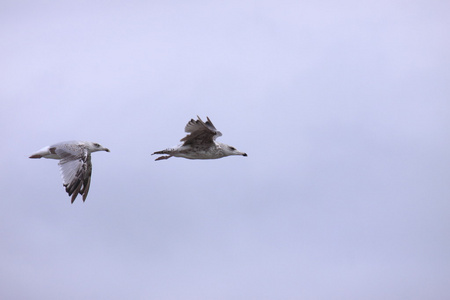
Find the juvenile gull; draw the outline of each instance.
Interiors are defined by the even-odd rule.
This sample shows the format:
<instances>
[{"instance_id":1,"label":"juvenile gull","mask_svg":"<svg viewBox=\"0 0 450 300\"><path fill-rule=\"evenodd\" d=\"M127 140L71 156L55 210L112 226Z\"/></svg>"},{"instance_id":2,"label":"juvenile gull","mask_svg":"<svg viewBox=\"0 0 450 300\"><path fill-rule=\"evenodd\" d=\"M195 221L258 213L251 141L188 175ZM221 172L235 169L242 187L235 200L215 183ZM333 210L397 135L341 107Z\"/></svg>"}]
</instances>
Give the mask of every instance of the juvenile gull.
<instances>
[{"instance_id":1,"label":"juvenile gull","mask_svg":"<svg viewBox=\"0 0 450 300\"><path fill-rule=\"evenodd\" d=\"M170 148L160 151L155 152L151 155L158 154L169 154L166 156L160 156L154 160L160 160L167 159L173 156L176 157L182 157L190 159L215 159L233 155L238 155L247 156L247 154L239 151L233 147L226 144L216 142L215 138L222 136L221 132L216 129L208 117L206 122L204 122L197 116L198 120L191 119L187 124L184 132L191 133L179 141L185 142L184 143L172 148Z\"/></svg>"},{"instance_id":2,"label":"juvenile gull","mask_svg":"<svg viewBox=\"0 0 450 300\"><path fill-rule=\"evenodd\" d=\"M80 193L83 197L83 202L85 201L88 194L91 180L92 169L91 158L91 152L102 151L111 152L106 148L97 143L76 141L68 141L59 143L49 146L43 148L29 157L32 158L42 158L58 159L64 187L71 198L71 202L72 204Z\"/></svg>"}]
</instances>

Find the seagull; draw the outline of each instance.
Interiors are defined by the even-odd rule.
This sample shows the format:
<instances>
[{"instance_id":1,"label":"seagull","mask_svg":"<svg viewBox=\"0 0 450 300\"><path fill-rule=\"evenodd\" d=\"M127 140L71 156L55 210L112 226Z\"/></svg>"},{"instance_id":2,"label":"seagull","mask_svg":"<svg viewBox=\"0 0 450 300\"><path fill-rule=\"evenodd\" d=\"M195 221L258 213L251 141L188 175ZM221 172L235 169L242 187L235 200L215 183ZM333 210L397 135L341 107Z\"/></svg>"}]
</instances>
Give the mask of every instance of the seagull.
<instances>
[{"instance_id":1,"label":"seagull","mask_svg":"<svg viewBox=\"0 0 450 300\"><path fill-rule=\"evenodd\" d=\"M166 156L161 156L155 159L155 161L167 159L173 156L176 157L181 157L189 159L216 159L232 155L238 155L247 156L247 154L239 151L233 147L223 143L219 143L215 141L216 138L222 136L222 133L216 129L208 117L206 122L204 122L197 116L198 120L191 119L187 124L184 132L191 133L179 141L185 142L184 143L172 148L167 148L167 149L155 152L151 155L158 154L169 154Z\"/></svg>"},{"instance_id":2,"label":"seagull","mask_svg":"<svg viewBox=\"0 0 450 300\"><path fill-rule=\"evenodd\" d=\"M80 193L83 197L83 202L85 201L88 194L91 180L92 167L91 160L91 152L102 151L110 152L110 150L97 143L77 141L68 141L59 143L49 146L43 148L29 157L34 159L41 158L58 159L64 187L69 196L72 196L71 202L72 204Z\"/></svg>"}]
</instances>

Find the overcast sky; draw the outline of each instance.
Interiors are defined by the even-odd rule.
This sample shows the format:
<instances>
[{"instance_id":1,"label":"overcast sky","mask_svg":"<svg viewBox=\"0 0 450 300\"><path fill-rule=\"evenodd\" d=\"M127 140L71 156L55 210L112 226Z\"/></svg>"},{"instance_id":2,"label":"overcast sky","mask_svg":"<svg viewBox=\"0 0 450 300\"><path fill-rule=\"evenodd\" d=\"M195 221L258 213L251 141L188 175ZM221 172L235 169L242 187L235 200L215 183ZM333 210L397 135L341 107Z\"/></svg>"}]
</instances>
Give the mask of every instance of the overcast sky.
<instances>
[{"instance_id":1,"label":"overcast sky","mask_svg":"<svg viewBox=\"0 0 450 300\"><path fill-rule=\"evenodd\" d=\"M179 1L3 1L0 5L0 136L3 142L0 151L0 299L233 299L449 299L450 291L450 4L445 1ZM56 160L31 160L27 157L46 145L68 140L96 141L112 151L92 154L93 174L90 192L85 204L80 197L72 204L64 190ZM198 115L205 119L207 115L224 135L218 139L249 155L202 161L177 158L155 162L151 153L180 143L187 122Z\"/></svg>"}]
</instances>

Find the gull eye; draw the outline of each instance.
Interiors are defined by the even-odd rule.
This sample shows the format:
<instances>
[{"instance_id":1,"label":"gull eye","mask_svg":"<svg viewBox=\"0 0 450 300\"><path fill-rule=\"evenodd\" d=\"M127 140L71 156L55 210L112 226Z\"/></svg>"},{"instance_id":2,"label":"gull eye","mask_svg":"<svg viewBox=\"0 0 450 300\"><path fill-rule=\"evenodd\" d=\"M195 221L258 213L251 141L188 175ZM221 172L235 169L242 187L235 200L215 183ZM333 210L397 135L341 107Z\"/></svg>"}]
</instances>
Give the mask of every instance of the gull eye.
<instances>
[{"instance_id":1,"label":"gull eye","mask_svg":"<svg viewBox=\"0 0 450 300\"><path fill-rule=\"evenodd\" d=\"M97 143L92 144L96 147L100 147L101 146Z\"/></svg>"},{"instance_id":2,"label":"gull eye","mask_svg":"<svg viewBox=\"0 0 450 300\"><path fill-rule=\"evenodd\" d=\"M233 151L237 149L231 146L228 148Z\"/></svg>"}]
</instances>

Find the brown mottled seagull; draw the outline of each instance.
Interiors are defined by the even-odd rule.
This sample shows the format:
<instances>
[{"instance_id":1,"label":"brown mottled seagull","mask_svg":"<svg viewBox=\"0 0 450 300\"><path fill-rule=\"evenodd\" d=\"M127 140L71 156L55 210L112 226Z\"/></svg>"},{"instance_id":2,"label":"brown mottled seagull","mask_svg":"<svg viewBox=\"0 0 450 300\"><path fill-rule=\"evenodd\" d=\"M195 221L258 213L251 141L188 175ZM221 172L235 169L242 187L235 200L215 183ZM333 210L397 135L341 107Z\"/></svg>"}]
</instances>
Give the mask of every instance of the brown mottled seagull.
<instances>
[{"instance_id":1,"label":"brown mottled seagull","mask_svg":"<svg viewBox=\"0 0 450 300\"><path fill-rule=\"evenodd\" d=\"M151 155L158 154L167 154L169 155L157 157L155 160L160 160L167 159L173 156L176 157L181 157L191 159L216 159L232 155L238 155L247 156L246 153L238 151L234 147L221 143L215 141L216 138L222 136L221 132L216 129L208 117L206 122L204 122L197 116L198 120L191 119L187 124L184 132L191 133L179 141L185 142L184 143L172 148L170 148L160 151L155 152Z\"/></svg>"},{"instance_id":2,"label":"brown mottled seagull","mask_svg":"<svg viewBox=\"0 0 450 300\"><path fill-rule=\"evenodd\" d=\"M49 146L43 148L29 157L32 158L41 158L58 159L64 187L71 198L71 203L74 202L78 194L82 194L84 203L88 194L91 180L92 169L91 156L91 152L102 151L110 152L109 149L104 147L97 143L76 141L68 141L59 143Z\"/></svg>"}]
</instances>

